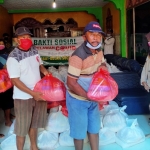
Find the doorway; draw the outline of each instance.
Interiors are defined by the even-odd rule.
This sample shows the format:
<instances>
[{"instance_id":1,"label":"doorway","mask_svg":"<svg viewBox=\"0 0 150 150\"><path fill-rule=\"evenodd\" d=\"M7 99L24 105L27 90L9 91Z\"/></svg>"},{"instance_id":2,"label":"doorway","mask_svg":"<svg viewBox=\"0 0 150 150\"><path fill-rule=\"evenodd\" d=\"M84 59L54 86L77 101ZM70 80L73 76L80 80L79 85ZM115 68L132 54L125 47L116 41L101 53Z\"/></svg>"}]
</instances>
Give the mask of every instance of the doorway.
<instances>
[{"instance_id":1,"label":"doorway","mask_svg":"<svg viewBox=\"0 0 150 150\"><path fill-rule=\"evenodd\" d=\"M149 48L148 43L148 41L145 35L150 32L150 1L141 5L128 10L127 11L127 27L128 45L128 57L136 60L142 65L144 64L148 53Z\"/></svg>"}]
</instances>

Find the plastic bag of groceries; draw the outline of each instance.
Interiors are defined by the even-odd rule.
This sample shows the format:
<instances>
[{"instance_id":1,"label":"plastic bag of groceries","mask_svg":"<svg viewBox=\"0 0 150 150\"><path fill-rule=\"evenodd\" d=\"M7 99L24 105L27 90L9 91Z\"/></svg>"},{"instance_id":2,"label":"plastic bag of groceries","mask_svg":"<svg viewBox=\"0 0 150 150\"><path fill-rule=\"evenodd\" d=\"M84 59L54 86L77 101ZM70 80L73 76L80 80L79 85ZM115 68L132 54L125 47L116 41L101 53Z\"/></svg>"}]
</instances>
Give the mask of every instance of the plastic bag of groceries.
<instances>
[{"instance_id":1,"label":"plastic bag of groceries","mask_svg":"<svg viewBox=\"0 0 150 150\"><path fill-rule=\"evenodd\" d=\"M62 114L61 110L61 106L59 106L59 111L57 112L51 112L48 116L48 117L45 129L50 132L57 133L61 133L70 129L68 118Z\"/></svg>"},{"instance_id":2,"label":"plastic bag of groceries","mask_svg":"<svg viewBox=\"0 0 150 150\"><path fill-rule=\"evenodd\" d=\"M44 131L38 133L37 142L38 148L41 150L52 150L57 148L58 146L59 148L58 139L58 133L52 133L48 131L44 130Z\"/></svg>"},{"instance_id":3,"label":"plastic bag of groceries","mask_svg":"<svg viewBox=\"0 0 150 150\"><path fill-rule=\"evenodd\" d=\"M4 141L1 142L1 147L0 148L3 150L17 150L16 141L16 135L15 134L11 134L11 135L7 137ZM26 137L24 147L23 149L25 150L30 149L30 140L28 135L26 135Z\"/></svg>"},{"instance_id":4,"label":"plastic bag of groceries","mask_svg":"<svg viewBox=\"0 0 150 150\"><path fill-rule=\"evenodd\" d=\"M116 143L122 147L122 148L126 148L134 145L144 141L145 140L145 136L142 130L139 126L137 120L138 119L129 119L127 118L126 120L127 126L123 128L119 131L117 132L116 137Z\"/></svg>"},{"instance_id":5,"label":"plastic bag of groceries","mask_svg":"<svg viewBox=\"0 0 150 150\"><path fill-rule=\"evenodd\" d=\"M100 71L94 74L92 81L88 90L88 93L87 94L90 100L99 101L97 102L102 101L110 101L112 100L117 96L118 92L118 86L114 79L111 77L108 71L101 69L100 70Z\"/></svg>"},{"instance_id":6,"label":"plastic bag of groceries","mask_svg":"<svg viewBox=\"0 0 150 150\"><path fill-rule=\"evenodd\" d=\"M48 75L44 77L37 83L36 84L34 88L34 91L39 92L41 92L43 94L43 98L48 101L61 101L66 99L66 89L63 82L62 82L58 79L55 77L54 78L51 74L49 75Z\"/></svg>"},{"instance_id":7,"label":"plastic bag of groceries","mask_svg":"<svg viewBox=\"0 0 150 150\"><path fill-rule=\"evenodd\" d=\"M103 121L103 126L109 128L109 130L113 131L114 132L118 132L118 131L126 126L126 119L128 115L123 111L125 110L127 106L123 106L122 108L114 109L111 110L104 116Z\"/></svg>"},{"instance_id":8,"label":"plastic bag of groceries","mask_svg":"<svg viewBox=\"0 0 150 150\"><path fill-rule=\"evenodd\" d=\"M70 130L67 130L67 131L60 133L59 140L59 145L62 146L74 146L74 141L72 137L70 137ZM88 137L86 136L85 140L84 138L84 143L87 143L88 141Z\"/></svg>"},{"instance_id":9,"label":"plastic bag of groceries","mask_svg":"<svg viewBox=\"0 0 150 150\"><path fill-rule=\"evenodd\" d=\"M115 136L116 138L115 132L114 132L110 130L108 129L110 128L105 127L101 129L100 128L99 135L99 145L107 145L115 142Z\"/></svg>"},{"instance_id":10,"label":"plastic bag of groceries","mask_svg":"<svg viewBox=\"0 0 150 150\"><path fill-rule=\"evenodd\" d=\"M9 77L8 73L6 69L1 69L0 72L0 93L4 92L9 89L13 86L10 78Z\"/></svg>"}]
</instances>

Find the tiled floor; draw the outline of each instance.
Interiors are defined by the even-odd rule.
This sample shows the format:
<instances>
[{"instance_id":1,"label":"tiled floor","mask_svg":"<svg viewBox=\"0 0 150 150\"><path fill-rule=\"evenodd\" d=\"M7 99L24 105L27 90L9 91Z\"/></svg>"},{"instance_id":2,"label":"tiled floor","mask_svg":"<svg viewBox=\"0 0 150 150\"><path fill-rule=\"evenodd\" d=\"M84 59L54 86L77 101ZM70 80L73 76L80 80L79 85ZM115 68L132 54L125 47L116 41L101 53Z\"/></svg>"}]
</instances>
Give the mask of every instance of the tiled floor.
<instances>
[{"instance_id":1,"label":"tiled floor","mask_svg":"<svg viewBox=\"0 0 150 150\"><path fill-rule=\"evenodd\" d=\"M148 119L150 116L150 115L132 115L134 116L129 116L129 118L133 118L133 119L137 118L138 120L139 125L142 129L144 133L146 136L150 134L150 125L148 123ZM141 143L125 149L126 150L150 150L150 136L148 136L145 141ZM0 141L0 142L4 140L6 137L7 139L7 134L9 130L9 128L4 125L4 119L2 110L0 110L0 133L1 133L5 134L5 138L1 138ZM115 143L112 144L111 144L104 146L100 146L100 150L124 150L123 148ZM74 150L74 147L59 147L55 150ZM84 145L84 150L90 150L90 148L89 143L85 144ZM1 147L0 149L1 150Z\"/></svg>"}]
</instances>

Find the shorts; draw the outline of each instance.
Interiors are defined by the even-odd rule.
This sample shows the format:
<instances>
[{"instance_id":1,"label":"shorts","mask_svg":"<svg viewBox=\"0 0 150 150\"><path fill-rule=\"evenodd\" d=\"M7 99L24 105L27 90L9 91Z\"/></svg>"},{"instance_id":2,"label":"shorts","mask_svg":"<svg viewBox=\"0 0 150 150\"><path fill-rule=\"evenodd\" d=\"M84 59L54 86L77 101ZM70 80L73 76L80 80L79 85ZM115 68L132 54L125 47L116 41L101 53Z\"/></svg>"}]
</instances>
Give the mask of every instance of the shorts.
<instances>
[{"instance_id":1,"label":"shorts","mask_svg":"<svg viewBox=\"0 0 150 150\"><path fill-rule=\"evenodd\" d=\"M97 102L87 101L79 100L73 97L67 92L66 93L66 100L68 112L68 116L70 127L70 136L75 139L82 140L80 139L85 139L86 135L87 137L87 132L93 134L98 134L100 129L100 115L99 106Z\"/></svg>"},{"instance_id":2,"label":"shorts","mask_svg":"<svg viewBox=\"0 0 150 150\"><path fill-rule=\"evenodd\" d=\"M28 134L30 128L44 128L46 124L47 110L47 102L43 101L37 101L32 98L31 99L25 100L15 99L14 101L14 105L15 115L16 117L14 129L14 133L18 136L24 137L25 136Z\"/></svg>"}]
</instances>

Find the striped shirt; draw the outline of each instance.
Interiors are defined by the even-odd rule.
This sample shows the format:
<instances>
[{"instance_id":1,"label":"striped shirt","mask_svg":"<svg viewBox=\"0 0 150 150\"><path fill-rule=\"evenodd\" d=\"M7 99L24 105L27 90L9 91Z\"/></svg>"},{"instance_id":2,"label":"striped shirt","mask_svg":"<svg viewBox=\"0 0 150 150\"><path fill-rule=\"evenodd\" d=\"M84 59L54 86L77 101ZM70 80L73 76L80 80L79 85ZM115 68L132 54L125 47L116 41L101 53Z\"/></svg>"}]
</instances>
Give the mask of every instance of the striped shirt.
<instances>
[{"instance_id":1,"label":"striped shirt","mask_svg":"<svg viewBox=\"0 0 150 150\"><path fill-rule=\"evenodd\" d=\"M94 54L90 51L88 47L87 48L84 42L80 47L77 48L69 59L69 65L68 72L68 76L72 78L77 79L81 76L88 77L92 75L96 72L97 72L98 67L102 64L101 63L105 62L102 50L96 50L96 53ZM78 99L84 100L85 98L82 97L75 94L71 93L71 91L68 92L74 97Z\"/></svg>"}]
</instances>

